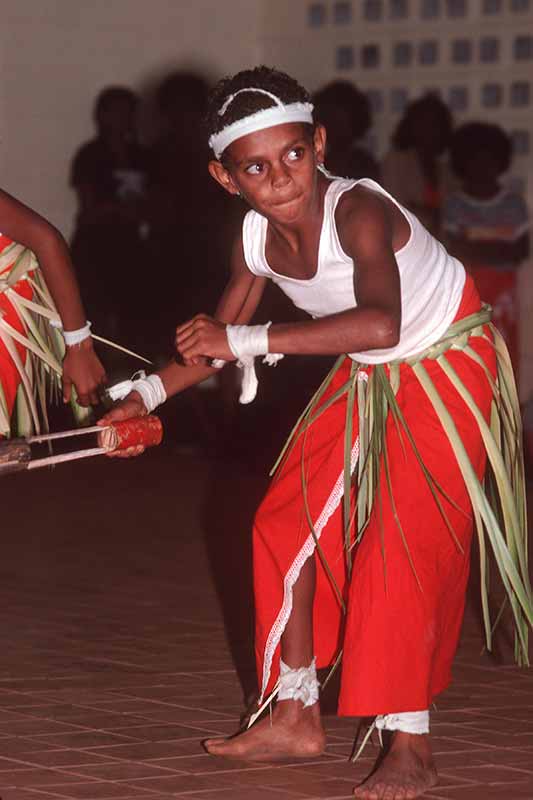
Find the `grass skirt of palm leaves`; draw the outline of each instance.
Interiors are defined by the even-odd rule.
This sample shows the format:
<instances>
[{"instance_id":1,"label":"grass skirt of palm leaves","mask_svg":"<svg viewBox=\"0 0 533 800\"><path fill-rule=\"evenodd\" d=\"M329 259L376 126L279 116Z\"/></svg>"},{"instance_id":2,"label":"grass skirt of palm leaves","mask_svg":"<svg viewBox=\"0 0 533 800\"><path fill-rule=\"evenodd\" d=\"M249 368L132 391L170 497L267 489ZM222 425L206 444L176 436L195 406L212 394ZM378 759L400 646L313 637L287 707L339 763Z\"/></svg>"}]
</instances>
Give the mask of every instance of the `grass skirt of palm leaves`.
<instances>
[{"instance_id":1,"label":"grass skirt of palm leaves","mask_svg":"<svg viewBox=\"0 0 533 800\"><path fill-rule=\"evenodd\" d=\"M533 622L533 603L528 568L526 504L520 409L511 363L503 338L490 322L491 310L485 305L480 311L452 324L441 340L416 357L400 362L376 365L368 370L368 381L359 379L366 370L366 365L353 362L348 380L319 408L320 401L346 356L340 357L302 414L272 471L276 470L285 459L299 437L303 437L318 416L345 394L347 399L344 456L344 490L343 507L345 555L349 575L352 567L353 548L363 536L375 503L379 503L383 491L387 491L394 511L394 501L390 481L386 434L387 421L390 414L397 428L403 430L419 462L434 498L452 536L454 532L441 502L445 494L424 464L396 398L400 382L400 364L408 364L428 397L448 437L471 500L480 553L481 597L487 646L490 651L495 624L501 616L501 609L493 622L489 609L489 548L491 548L506 592L506 600L512 612L515 630L515 655L518 665L528 665L528 631ZM434 359L465 402L479 428L487 454L487 467L484 480L480 482L453 421L434 383L424 365L426 359ZM492 390L492 405L489 424L446 356L447 350L460 350L484 370ZM481 358L469 345L470 336L482 336L494 347L497 367L495 379ZM359 416L359 461L353 473L351 466L352 432L354 412ZM314 534L307 498L304 446L302 450L301 476L304 505L310 530ZM316 550L344 609L342 599L315 534ZM399 531L405 543L400 519L396 516ZM340 653L331 671L336 668L342 657Z\"/></svg>"},{"instance_id":2,"label":"grass skirt of palm leaves","mask_svg":"<svg viewBox=\"0 0 533 800\"><path fill-rule=\"evenodd\" d=\"M0 380L0 436L9 436L13 433L23 436L48 429L47 405L61 397L62 362L65 354L65 346L61 331L49 324L62 322L39 268L34 254L22 245L11 242L0 254L0 293L4 293L14 308L23 326L23 334L15 329L0 315L0 338L13 361L20 377L20 383L16 397L13 419L11 420ZM78 404L74 395L72 402L73 411L79 425L85 421L90 411ZM33 290L32 300L22 296L13 288L17 282L26 279ZM148 360L98 336L92 335L95 339L117 348L148 363ZM15 343L25 346L24 361L20 356Z\"/></svg>"}]
</instances>

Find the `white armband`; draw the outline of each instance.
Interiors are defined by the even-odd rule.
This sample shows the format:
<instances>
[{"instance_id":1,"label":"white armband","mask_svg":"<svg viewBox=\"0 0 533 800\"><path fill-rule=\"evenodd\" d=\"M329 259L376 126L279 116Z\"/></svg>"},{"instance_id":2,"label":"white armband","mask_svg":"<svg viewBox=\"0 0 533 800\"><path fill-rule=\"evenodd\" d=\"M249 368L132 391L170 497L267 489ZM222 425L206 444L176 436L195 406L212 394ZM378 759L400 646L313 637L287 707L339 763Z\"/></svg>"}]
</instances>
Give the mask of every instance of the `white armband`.
<instances>
[{"instance_id":1,"label":"white armband","mask_svg":"<svg viewBox=\"0 0 533 800\"><path fill-rule=\"evenodd\" d=\"M91 322L87 321L83 327L75 330L65 331L61 321L50 320L50 325L55 328L61 331L63 337L66 345L70 347L80 343L91 336Z\"/></svg>"},{"instance_id":2,"label":"white armband","mask_svg":"<svg viewBox=\"0 0 533 800\"><path fill-rule=\"evenodd\" d=\"M162 381L158 374L151 374L147 378L143 370L136 374L141 377L126 380L107 388L107 393L112 400L115 401L123 399L132 391L138 392L142 399L148 415L167 399L167 395Z\"/></svg>"},{"instance_id":3,"label":"white armband","mask_svg":"<svg viewBox=\"0 0 533 800\"><path fill-rule=\"evenodd\" d=\"M268 353L268 330L272 323L268 322L264 325L249 326L243 325L226 325L226 332L229 347L237 359L237 366L243 369L243 375L241 392L239 402L244 405L251 402L256 398L258 383L254 363L254 357L264 355L263 363L273 366L284 357L283 354ZM214 359L211 365L218 369L222 367L226 362L220 359Z\"/></svg>"}]
</instances>

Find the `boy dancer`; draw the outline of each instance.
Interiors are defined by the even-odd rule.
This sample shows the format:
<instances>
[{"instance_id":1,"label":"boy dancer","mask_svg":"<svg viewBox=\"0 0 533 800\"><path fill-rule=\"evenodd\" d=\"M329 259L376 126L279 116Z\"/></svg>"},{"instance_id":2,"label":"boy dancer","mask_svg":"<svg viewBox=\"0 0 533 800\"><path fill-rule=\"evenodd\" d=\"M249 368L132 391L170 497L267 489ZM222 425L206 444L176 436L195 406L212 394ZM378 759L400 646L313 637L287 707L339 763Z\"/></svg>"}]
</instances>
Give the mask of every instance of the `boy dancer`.
<instances>
[{"instance_id":1,"label":"boy dancer","mask_svg":"<svg viewBox=\"0 0 533 800\"><path fill-rule=\"evenodd\" d=\"M339 714L377 717L377 726L392 731L392 745L378 770L355 793L357 797L401 800L417 797L437 781L428 738L430 701L447 686L462 617L473 519L484 521L499 553L508 551L481 487L488 448L493 466L508 470L492 446L487 421L502 398L506 418L512 417L512 389L497 390L495 380L508 369L499 340L465 270L416 219L373 181L336 179L322 172L326 131L314 126L309 96L293 79L264 66L219 83L211 96L210 143L215 155L208 170L227 192L243 195L251 207L232 253L232 275L214 319L201 314L177 329L176 343L184 365L171 364L137 384L131 394L104 418L104 422L151 411L168 396L204 379L223 361L238 359L245 366L247 401L254 395L253 357L263 354L271 361L285 354L344 354L303 415L256 519L254 546L257 627L256 648L262 698L278 684L278 701L271 718L230 739L207 740L205 747L213 754L258 760L319 754L324 746L315 667L331 664L343 647L342 681ZM314 319L286 325L248 326L269 278ZM524 560L506 581L521 632L532 618L531 597ZM510 480L504 475L498 488L513 505L511 525L518 551L524 552L524 522ZM516 437L508 443L519 474L521 461ZM510 425L518 437L518 420Z\"/></svg>"}]
</instances>

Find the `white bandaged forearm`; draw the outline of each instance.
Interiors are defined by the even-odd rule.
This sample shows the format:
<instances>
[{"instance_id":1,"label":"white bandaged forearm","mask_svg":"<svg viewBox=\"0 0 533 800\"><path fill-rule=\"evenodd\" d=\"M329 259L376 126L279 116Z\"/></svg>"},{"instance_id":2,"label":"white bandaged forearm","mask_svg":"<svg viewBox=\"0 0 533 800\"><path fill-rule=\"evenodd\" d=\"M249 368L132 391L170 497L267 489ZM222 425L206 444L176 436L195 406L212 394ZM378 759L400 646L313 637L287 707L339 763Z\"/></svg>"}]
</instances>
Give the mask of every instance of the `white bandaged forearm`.
<instances>
[{"instance_id":1,"label":"white bandaged forearm","mask_svg":"<svg viewBox=\"0 0 533 800\"><path fill-rule=\"evenodd\" d=\"M296 668L290 668L280 659L280 674L279 683L278 700L298 700L302 702L304 707L312 706L318 701L319 695L319 684L317 678L315 658L308 667Z\"/></svg>"},{"instance_id":2,"label":"white bandaged forearm","mask_svg":"<svg viewBox=\"0 0 533 800\"><path fill-rule=\"evenodd\" d=\"M91 336L91 322L87 321L83 327L75 330L65 331L63 328L62 322L54 320L50 320L50 325L55 328L61 331L63 337L66 345L70 347L79 344Z\"/></svg>"},{"instance_id":3,"label":"white bandaged forearm","mask_svg":"<svg viewBox=\"0 0 533 800\"><path fill-rule=\"evenodd\" d=\"M167 400L167 395L162 380L156 373L146 377L143 372L141 378L123 381L107 389L107 392L113 401L121 400L125 397L132 391L138 392L148 413L150 413Z\"/></svg>"},{"instance_id":4,"label":"white bandaged forearm","mask_svg":"<svg viewBox=\"0 0 533 800\"><path fill-rule=\"evenodd\" d=\"M413 734L425 734L429 733L429 710L417 712L406 712L384 715L379 715L376 719L376 726L379 730L398 731Z\"/></svg>"},{"instance_id":5,"label":"white bandaged forearm","mask_svg":"<svg viewBox=\"0 0 533 800\"><path fill-rule=\"evenodd\" d=\"M272 323L268 322L264 325L249 326L243 325L226 325L226 331L228 344L232 352L237 357L237 366L243 369L243 376L241 392L239 402L244 405L251 402L256 398L258 383L254 363L254 357L264 355L263 363L273 366L282 358L283 354L268 353L268 330ZM213 359L212 364L216 369L224 366L226 362L221 359Z\"/></svg>"}]
</instances>

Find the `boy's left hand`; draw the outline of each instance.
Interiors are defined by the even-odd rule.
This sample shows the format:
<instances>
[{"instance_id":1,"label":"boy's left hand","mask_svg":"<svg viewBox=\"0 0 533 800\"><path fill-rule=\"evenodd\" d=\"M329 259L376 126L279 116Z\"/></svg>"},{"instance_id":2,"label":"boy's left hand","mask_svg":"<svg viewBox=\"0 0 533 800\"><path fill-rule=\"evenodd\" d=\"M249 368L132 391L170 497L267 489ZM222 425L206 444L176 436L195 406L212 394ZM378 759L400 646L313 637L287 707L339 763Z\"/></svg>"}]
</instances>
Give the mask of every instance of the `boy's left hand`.
<instances>
[{"instance_id":1,"label":"boy's left hand","mask_svg":"<svg viewBox=\"0 0 533 800\"><path fill-rule=\"evenodd\" d=\"M175 340L176 348L182 359L185 366L195 366L203 364L205 360L215 358L227 361L234 361L235 357L228 344L225 324L205 314L199 314L189 321L177 327Z\"/></svg>"},{"instance_id":2,"label":"boy's left hand","mask_svg":"<svg viewBox=\"0 0 533 800\"><path fill-rule=\"evenodd\" d=\"M95 405L99 402L98 389L108 381L105 370L93 348L92 342L89 338L78 344L67 348L65 357L63 361L63 399L66 404L70 401L72 393L72 386L75 387L79 403L83 406Z\"/></svg>"}]
</instances>

